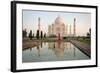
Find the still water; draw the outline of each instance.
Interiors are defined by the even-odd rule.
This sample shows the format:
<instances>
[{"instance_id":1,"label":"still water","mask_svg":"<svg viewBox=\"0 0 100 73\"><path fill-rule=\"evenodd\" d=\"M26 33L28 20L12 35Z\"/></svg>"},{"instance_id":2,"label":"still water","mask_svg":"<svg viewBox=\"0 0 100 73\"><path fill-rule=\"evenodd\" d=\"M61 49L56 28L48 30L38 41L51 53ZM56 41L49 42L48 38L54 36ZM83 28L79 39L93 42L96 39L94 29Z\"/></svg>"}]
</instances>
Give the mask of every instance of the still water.
<instances>
[{"instance_id":1,"label":"still water","mask_svg":"<svg viewBox=\"0 0 100 73\"><path fill-rule=\"evenodd\" d=\"M51 61L58 61L73 60L84 60L89 59L89 57L79 50L79 49L69 42L41 42L40 45L39 45L35 47L29 48L25 50L22 51L22 61L25 62L36 62Z\"/></svg>"}]
</instances>

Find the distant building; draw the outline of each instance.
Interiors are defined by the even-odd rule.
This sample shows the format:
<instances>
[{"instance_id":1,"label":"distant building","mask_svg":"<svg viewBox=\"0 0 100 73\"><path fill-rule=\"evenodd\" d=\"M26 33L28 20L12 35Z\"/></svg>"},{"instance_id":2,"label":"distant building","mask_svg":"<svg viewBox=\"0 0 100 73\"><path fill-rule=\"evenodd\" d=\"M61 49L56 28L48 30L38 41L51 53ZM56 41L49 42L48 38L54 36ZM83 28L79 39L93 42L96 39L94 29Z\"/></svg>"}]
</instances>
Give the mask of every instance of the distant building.
<instances>
[{"instance_id":1,"label":"distant building","mask_svg":"<svg viewBox=\"0 0 100 73\"><path fill-rule=\"evenodd\" d=\"M53 23L54 24L49 25L48 28L48 36L49 36L53 35L58 36L58 34L61 34L59 35L63 37L70 36L76 36L76 18L74 18L73 25L73 31L72 33L72 28L71 24L69 25L65 24L64 20L62 20L64 19L60 17L60 16L58 16Z\"/></svg>"},{"instance_id":2,"label":"distant building","mask_svg":"<svg viewBox=\"0 0 100 73\"><path fill-rule=\"evenodd\" d=\"M65 25L64 20L59 16L55 19L54 23L48 26L48 35L51 36L49 35L54 35L58 36L59 33L61 37L62 36L64 36L62 37L67 36L67 31L68 33L67 29L67 25Z\"/></svg>"}]
</instances>

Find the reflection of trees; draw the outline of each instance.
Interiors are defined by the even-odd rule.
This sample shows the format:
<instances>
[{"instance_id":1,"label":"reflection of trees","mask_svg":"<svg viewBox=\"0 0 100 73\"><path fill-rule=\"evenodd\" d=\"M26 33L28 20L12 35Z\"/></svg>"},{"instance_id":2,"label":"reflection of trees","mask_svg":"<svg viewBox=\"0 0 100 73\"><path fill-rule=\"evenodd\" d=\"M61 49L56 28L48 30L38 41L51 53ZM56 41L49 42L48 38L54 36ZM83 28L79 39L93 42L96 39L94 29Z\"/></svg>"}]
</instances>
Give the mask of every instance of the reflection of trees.
<instances>
[{"instance_id":1,"label":"reflection of trees","mask_svg":"<svg viewBox=\"0 0 100 73\"><path fill-rule=\"evenodd\" d=\"M32 48L30 48L30 51L32 51Z\"/></svg>"},{"instance_id":2,"label":"reflection of trees","mask_svg":"<svg viewBox=\"0 0 100 73\"><path fill-rule=\"evenodd\" d=\"M42 41L41 43L41 49L42 47Z\"/></svg>"}]
</instances>

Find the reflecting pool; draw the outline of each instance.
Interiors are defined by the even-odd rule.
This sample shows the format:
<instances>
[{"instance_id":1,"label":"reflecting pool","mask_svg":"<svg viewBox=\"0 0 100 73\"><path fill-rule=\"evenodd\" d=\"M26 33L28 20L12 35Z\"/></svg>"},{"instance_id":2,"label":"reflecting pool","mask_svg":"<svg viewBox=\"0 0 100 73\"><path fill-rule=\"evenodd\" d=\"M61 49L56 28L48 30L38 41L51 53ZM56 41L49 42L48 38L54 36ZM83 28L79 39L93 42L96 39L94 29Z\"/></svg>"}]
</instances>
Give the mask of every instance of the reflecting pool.
<instances>
[{"instance_id":1,"label":"reflecting pool","mask_svg":"<svg viewBox=\"0 0 100 73\"><path fill-rule=\"evenodd\" d=\"M84 60L89 59L89 57L79 50L79 49L69 42L41 42L39 45L31 48L26 49L22 51L22 61L23 63L27 62L25 63L30 62L37 62L52 61L63 61L67 60L65 61L70 60Z\"/></svg>"}]
</instances>

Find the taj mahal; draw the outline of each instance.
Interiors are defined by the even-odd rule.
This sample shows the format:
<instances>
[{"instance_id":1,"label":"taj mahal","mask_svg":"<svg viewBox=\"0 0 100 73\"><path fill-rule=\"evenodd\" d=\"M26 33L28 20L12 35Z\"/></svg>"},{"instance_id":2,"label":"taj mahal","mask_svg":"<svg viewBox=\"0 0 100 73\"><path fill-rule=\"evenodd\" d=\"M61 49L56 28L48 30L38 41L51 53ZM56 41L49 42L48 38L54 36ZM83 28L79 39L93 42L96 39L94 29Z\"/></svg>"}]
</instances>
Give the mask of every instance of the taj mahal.
<instances>
[{"instance_id":1,"label":"taj mahal","mask_svg":"<svg viewBox=\"0 0 100 73\"><path fill-rule=\"evenodd\" d=\"M57 16L54 22L53 22L49 25L48 26L48 34L47 32L48 36L55 35L56 36L60 35L61 37L72 36L76 36L76 18L73 19L73 24L71 24L69 25L65 23L62 17L58 16ZM39 16L38 21L38 30L41 31L41 27L40 29L41 25L40 27L41 22L40 24L41 20ZM73 27L73 28L72 29L72 27Z\"/></svg>"},{"instance_id":2,"label":"taj mahal","mask_svg":"<svg viewBox=\"0 0 100 73\"><path fill-rule=\"evenodd\" d=\"M70 26L68 24L65 24L65 22L64 22L63 18L60 17L59 15L52 24L48 26L48 34L50 36L50 35L55 35L58 36L58 34L60 34L60 36L65 37L65 36L75 36L76 35L76 25L75 25L75 21L77 20L74 18L74 21L73 21L73 30L72 30L72 26L71 25ZM73 32L72 32L73 31Z\"/></svg>"}]
</instances>

